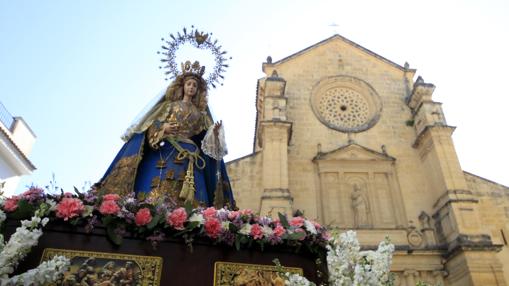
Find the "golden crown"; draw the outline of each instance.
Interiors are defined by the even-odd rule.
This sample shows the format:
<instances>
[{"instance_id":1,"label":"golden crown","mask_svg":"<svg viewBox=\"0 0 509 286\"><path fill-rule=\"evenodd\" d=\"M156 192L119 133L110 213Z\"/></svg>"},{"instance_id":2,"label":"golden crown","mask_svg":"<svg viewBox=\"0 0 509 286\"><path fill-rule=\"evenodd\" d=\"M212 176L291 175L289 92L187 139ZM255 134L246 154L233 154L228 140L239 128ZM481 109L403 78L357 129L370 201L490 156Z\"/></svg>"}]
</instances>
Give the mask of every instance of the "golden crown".
<instances>
[{"instance_id":1,"label":"golden crown","mask_svg":"<svg viewBox=\"0 0 509 286\"><path fill-rule=\"evenodd\" d=\"M181 63L182 74L184 75L187 74L195 74L200 76L201 78L205 72L205 66L201 66L198 61L195 61L195 62L191 64L191 61L186 61L185 63Z\"/></svg>"}]
</instances>

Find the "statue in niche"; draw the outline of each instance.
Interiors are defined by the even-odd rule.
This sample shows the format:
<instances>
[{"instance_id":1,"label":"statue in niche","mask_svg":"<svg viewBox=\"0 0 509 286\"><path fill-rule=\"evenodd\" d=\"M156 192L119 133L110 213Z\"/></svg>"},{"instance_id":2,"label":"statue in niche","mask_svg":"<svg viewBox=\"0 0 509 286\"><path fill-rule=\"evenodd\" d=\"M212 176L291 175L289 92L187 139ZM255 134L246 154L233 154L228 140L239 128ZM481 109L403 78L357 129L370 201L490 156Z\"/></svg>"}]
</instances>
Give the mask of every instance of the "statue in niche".
<instances>
[{"instance_id":1,"label":"statue in niche","mask_svg":"<svg viewBox=\"0 0 509 286\"><path fill-rule=\"evenodd\" d=\"M351 196L351 203L354 215L354 227L358 228L361 227L365 227L369 226L369 209L368 202L361 188L357 184L353 184L353 190Z\"/></svg>"}]
</instances>

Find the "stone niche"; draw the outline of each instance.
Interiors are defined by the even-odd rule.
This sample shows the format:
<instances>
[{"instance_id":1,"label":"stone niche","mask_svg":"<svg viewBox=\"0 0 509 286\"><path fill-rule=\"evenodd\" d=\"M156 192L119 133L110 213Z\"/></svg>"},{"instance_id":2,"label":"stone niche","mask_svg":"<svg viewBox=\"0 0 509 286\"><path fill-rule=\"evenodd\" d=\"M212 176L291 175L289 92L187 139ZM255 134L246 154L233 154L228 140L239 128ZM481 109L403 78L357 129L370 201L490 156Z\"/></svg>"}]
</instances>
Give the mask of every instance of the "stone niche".
<instances>
[{"instance_id":1,"label":"stone niche","mask_svg":"<svg viewBox=\"0 0 509 286\"><path fill-rule=\"evenodd\" d=\"M326 153L320 153L313 159L317 167L320 191L318 193L318 204L321 211L320 215L324 223L334 225L343 228L397 228L403 226L406 221L401 195L394 165L396 159L385 154L377 152L356 144L351 144Z\"/></svg>"}]
</instances>

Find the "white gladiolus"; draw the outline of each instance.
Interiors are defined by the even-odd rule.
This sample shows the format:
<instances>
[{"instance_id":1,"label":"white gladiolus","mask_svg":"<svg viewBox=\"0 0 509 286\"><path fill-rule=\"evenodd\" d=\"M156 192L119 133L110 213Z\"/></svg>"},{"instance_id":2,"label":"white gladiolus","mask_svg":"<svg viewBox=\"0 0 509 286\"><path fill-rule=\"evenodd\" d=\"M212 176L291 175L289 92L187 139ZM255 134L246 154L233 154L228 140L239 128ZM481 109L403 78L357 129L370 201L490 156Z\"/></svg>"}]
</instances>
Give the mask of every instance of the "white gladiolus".
<instances>
[{"instance_id":1,"label":"white gladiolus","mask_svg":"<svg viewBox=\"0 0 509 286\"><path fill-rule=\"evenodd\" d=\"M49 219L45 217L41 219L41 211L36 211L36 214L29 220L25 220L21 222L21 226L16 229L16 231L5 245L3 243L3 236L0 235L0 285L42 285L53 282L66 271L70 263L69 259L62 256L58 256L49 261L43 263L38 267L27 272L10 278L7 276L14 271L18 264L30 251L33 246L37 245L39 239L42 234L42 227L48 223Z\"/></svg>"},{"instance_id":2,"label":"white gladiolus","mask_svg":"<svg viewBox=\"0 0 509 286\"><path fill-rule=\"evenodd\" d=\"M355 231L348 231L331 239L331 245L327 246L327 263L329 275L329 285L340 286L368 286L391 285L390 267L392 262L392 255L394 251L394 247L387 238L380 243L376 251L360 251L360 246ZM305 278L296 274L286 274L287 279L286 285L296 286L307 285L315 285Z\"/></svg>"}]
</instances>

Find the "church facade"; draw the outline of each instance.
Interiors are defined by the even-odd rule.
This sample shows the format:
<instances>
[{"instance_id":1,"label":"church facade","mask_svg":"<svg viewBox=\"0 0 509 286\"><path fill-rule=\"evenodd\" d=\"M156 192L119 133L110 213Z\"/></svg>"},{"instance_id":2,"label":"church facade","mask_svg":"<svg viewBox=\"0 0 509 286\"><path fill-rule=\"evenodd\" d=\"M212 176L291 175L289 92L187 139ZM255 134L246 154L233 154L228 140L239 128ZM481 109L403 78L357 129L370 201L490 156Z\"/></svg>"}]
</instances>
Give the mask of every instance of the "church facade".
<instances>
[{"instance_id":1,"label":"church facade","mask_svg":"<svg viewBox=\"0 0 509 286\"><path fill-rule=\"evenodd\" d=\"M355 229L363 247L375 247L387 234L396 246L392 269L396 278L396 285L414 285L419 281L443 285L505 285L509 279L509 251L506 246L509 235L509 188L461 170L452 139L453 127L447 124L440 103L433 100L434 85L426 82L420 77L414 80L416 71L407 65L401 66L339 35L336 35L276 62L268 58L262 67L266 77L258 80L256 99L257 109L253 153L228 163L228 170L238 206L274 216L279 212L290 214L298 210L324 224L341 229Z\"/></svg>"}]
</instances>

